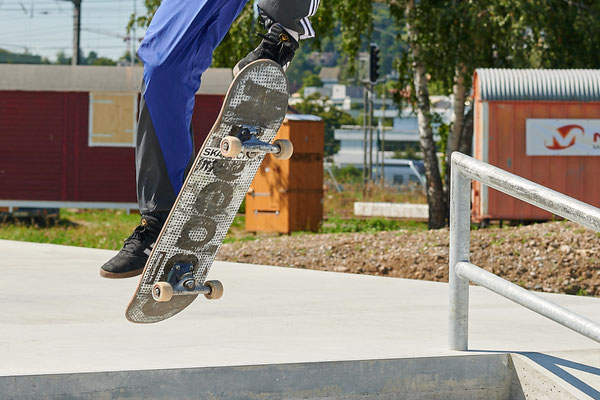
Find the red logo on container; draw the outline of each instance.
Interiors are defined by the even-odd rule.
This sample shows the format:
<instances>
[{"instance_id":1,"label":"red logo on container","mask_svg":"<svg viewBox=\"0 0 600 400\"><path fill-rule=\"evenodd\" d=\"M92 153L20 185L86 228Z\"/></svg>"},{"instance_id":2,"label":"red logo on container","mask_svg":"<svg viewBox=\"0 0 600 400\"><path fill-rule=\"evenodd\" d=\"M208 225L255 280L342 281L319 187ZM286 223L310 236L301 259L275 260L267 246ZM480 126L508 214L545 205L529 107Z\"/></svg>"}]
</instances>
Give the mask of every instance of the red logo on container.
<instances>
[{"instance_id":1,"label":"red logo on container","mask_svg":"<svg viewBox=\"0 0 600 400\"><path fill-rule=\"evenodd\" d=\"M561 136L554 135L552 138L552 144L548 145L547 142L545 145L548 149L553 150L560 150L568 148L576 144L576 138L578 133L584 136L584 129L579 125L567 125L556 129Z\"/></svg>"}]
</instances>

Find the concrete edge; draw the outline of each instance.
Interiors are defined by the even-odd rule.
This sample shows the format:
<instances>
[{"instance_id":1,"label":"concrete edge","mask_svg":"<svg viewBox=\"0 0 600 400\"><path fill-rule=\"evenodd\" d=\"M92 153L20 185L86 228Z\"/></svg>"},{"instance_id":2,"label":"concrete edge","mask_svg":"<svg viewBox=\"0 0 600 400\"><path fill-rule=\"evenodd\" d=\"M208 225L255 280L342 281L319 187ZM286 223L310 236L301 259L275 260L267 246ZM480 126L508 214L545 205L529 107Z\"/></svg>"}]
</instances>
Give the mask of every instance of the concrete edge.
<instances>
[{"instance_id":1,"label":"concrete edge","mask_svg":"<svg viewBox=\"0 0 600 400\"><path fill-rule=\"evenodd\" d=\"M197 398L222 399L266 399L293 398L362 399L389 399L400 398L414 400L455 400L469 399L506 400L512 387L508 353L499 354L376 360L342 361L288 364L154 370L125 371L47 375L11 376L0 377L0 398L13 400L32 399L174 399Z\"/></svg>"},{"instance_id":2,"label":"concrete edge","mask_svg":"<svg viewBox=\"0 0 600 400\"><path fill-rule=\"evenodd\" d=\"M571 351L542 353L538 352L525 352L511 353L511 360L524 394L530 398L538 398L568 400L600 399L600 370L598 362L600 358L600 350L588 350L584 351L572 350Z\"/></svg>"}]
</instances>

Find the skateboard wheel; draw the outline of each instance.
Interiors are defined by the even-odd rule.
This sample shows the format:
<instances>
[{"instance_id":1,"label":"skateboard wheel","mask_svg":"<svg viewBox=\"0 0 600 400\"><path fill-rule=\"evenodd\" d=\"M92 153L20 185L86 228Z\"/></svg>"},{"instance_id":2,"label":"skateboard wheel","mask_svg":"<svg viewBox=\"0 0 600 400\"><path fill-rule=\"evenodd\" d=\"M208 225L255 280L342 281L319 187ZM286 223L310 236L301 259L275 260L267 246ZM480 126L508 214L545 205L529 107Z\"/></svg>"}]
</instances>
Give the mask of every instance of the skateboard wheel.
<instances>
[{"instance_id":1,"label":"skateboard wheel","mask_svg":"<svg viewBox=\"0 0 600 400\"><path fill-rule=\"evenodd\" d=\"M158 282L153 285L152 292L152 296L155 301L160 302L167 302L171 300L173 295L173 287L169 283L165 282Z\"/></svg>"},{"instance_id":2,"label":"skateboard wheel","mask_svg":"<svg viewBox=\"0 0 600 400\"><path fill-rule=\"evenodd\" d=\"M288 140L282 139L278 139L273 142L273 145L278 146L279 146L281 152L277 153L273 153L274 157L278 159L286 160L290 158L292 156L293 152L293 143Z\"/></svg>"},{"instance_id":3,"label":"skateboard wheel","mask_svg":"<svg viewBox=\"0 0 600 400\"><path fill-rule=\"evenodd\" d=\"M223 294L224 289L222 284L220 281L216 280L210 280L212 281L207 281L206 280L205 285L210 287L211 289L210 293L205 294L204 296L208 299L215 300L221 298Z\"/></svg>"},{"instance_id":4,"label":"skateboard wheel","mask_svg":"<svg viewBox=\"0 0 600 400\"><path fill-rule=\"evenodd\" d=\"M236 137L230 136L226 136L221 140L220 147L221 152L223 156L232 158L237 156L241 152L242 148L242 144L240 140Z\"/></svg>"}]
</instances>

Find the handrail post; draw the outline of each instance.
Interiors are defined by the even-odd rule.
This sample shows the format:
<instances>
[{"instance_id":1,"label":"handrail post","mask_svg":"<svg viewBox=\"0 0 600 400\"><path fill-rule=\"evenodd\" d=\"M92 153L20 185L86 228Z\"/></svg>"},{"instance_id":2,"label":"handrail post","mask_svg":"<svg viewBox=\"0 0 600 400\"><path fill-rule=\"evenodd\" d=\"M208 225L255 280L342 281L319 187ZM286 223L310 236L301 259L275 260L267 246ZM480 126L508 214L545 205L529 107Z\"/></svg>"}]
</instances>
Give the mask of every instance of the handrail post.
<instances>
[{"instance_id":1,"label":"handrail post","mask_svg":"<svg viewBox=\"0 0 600 400\"><path fill-rule=\"evenodd\" d=\"M451 164L450 211L449 270L449 349L463 351L468 349L468 314L469 292L469 281L456 274L455 268L458 262L469 262L470 244L470 218L471 180L460 173L460 168Z\"/></svg>"}]
</instances>

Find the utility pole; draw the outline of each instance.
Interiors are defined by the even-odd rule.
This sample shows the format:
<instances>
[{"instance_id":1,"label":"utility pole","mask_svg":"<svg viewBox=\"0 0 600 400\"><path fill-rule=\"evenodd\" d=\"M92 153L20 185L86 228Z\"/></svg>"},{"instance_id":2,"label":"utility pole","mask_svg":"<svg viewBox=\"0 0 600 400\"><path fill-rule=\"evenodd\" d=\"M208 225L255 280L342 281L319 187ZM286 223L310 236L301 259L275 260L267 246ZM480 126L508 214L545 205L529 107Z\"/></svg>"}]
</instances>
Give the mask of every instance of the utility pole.
<instances>
[{"instance_id":1,"label":"utility pole","mask_svg":"<svg viewBox=\"0 0 600 400\"><path fill-rule=\"evenodd\" d=\"M368 129L367 125L368 103L368 95L369 89L367 84L364 89L363 104L364 105L363 109L363 125L364 129L363 148L363 183L366 184L367 180L367 136Z\"/></svg>"},{"instance_id":2,"label":"utility pole","mask_svg":"<svg viewBox=\"0 0 600 400\"><path fill-rule=\"evenodd\" d=\"M368 102L369 78L369 57L368 53L362 53L359 55L360 69L360 76L363 86L363 162L362 166L363 188L364 188L367 182L367 152L368 128L367 124L368 112Z\"/></svg>"},{"instance_id":3,"label":"utility pole","mask_svg":"<svg viewBox=\"0 0 600 400\"><path fill-rule=\"evenodd\" d=\"M72 61L72 65L79 65L80 45L81 19L81 6L82 0L62 0L72 2L74 6L73 19L73 40Z\"/></svg>"},{"instance_id":4,"label":"utility pole","mask_svg":"<svg viewBox=\"0 0 600 400\"><path fill-rule=\"evenodd\" d=\"M380 172L381 184L383 187L384 183L384 170L385 148L385 122L386 100L387 85L386 87L387 80L384 80L384 89L382 95L382 117L379 122L380 122L381 140L381 148L380 146L381 156Z\"/></svg>"},{"instance_id":5,"label":"utility pole","mask_svg":"<svg viewBox=\"0 0 600 400\"><path fill-rule=\"evenodd\" d=\"M80 65L80 43L81 21L81 0L71 0L74 5L74 25L73 36L74 34L73 43L73 48L72 65Z\"/></svg>"},{"instance_id":6,"label":"utility pole","mask_svg":"<svg viewBox=\"0 0 600 400\"><path fill-rule=\"evenodd\" d=\"M369 181L373 181L373 125L372 127L373 119L373 102L374 94L373 85L371 83L369 93L369 112L368 116L369 138L369 171L368 175L369 177Z\"/></svg>"},{"instance_id":7,"label":"utility pole","mask_svg":"<svg viewBox=\"0 0 600 400\"><path fill-rule=\"evenodd\" d=\"M373 125L372 127L374 108L374 99L375 95L374 91L375 85L379 77L379 55L380 49L376 43L371 43L369 47L369 68L370 110L368 120L370 145L369 146L369 179L372 180L373 178Z\"/></svg>"}]
</instances>

